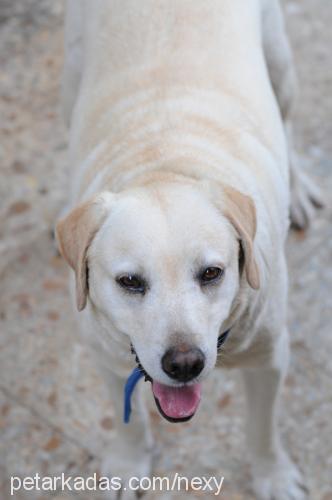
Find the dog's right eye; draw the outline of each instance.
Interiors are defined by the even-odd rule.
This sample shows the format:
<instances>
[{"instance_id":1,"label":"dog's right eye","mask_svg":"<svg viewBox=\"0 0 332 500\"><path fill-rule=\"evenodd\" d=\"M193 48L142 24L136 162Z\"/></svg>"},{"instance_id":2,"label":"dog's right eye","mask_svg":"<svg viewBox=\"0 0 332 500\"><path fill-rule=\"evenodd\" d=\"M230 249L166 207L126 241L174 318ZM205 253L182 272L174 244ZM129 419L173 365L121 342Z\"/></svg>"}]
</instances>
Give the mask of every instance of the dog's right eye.
<instances>
[{"instance_id":1,"label":"dog's right eye","mask_svg":"<svg viewBox=\"0 0 332 500\"><path fill-rule=\"evenodd\" d=\"M199 278L201 285L205 285L212 284L217 282L221 279L224 274L224 269L219 267L214 267L210 266L203 270L200 275Z\"/></svg>"},{"instance_id":2,"label":"dog's right eye","mask_svg":"<svg viewBox=\"0 0 332 500\"><path fill-rule=\"evenodd\" d=\"M140 276L128 274L129 275L123 275L117 278L116 280L119 285L130 292L136 293L140 293L144 294L146 290L146 284L143 278L140 277Z\"/></svg>"}]
</instances>

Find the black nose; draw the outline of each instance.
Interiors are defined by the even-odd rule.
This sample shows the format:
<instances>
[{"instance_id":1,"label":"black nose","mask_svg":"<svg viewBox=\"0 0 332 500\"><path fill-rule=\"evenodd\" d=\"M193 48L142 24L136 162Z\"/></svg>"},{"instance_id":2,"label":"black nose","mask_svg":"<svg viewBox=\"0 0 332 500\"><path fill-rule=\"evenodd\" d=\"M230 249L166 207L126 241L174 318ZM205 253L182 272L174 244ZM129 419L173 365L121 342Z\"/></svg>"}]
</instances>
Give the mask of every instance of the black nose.
<instances>
[{"instance_id":1,"label":"black nose","mask_svg":"<svg viewBox=\"0 0 332 500\"><path fill-rule=\"evenodd\" d=\"M171 378L181 382L188 382L198 376L204 368L205 361L205 357L203 353L200 349L196 348L180 349L182 348L170 348L164 355L162 358L162 367L165 373Z\"/></svg>"}]
</instances>

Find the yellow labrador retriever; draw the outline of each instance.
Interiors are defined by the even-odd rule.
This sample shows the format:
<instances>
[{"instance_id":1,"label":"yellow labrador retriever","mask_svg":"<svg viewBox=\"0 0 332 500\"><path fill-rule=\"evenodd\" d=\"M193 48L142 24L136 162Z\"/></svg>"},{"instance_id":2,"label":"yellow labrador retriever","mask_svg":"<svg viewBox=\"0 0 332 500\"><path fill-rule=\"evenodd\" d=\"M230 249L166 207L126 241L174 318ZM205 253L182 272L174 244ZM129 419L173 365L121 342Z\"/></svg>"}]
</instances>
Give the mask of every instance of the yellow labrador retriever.
<instances>
[{"instance_id":1,"label":"yellow labrador retriever","mask_svg":"<svg viewBox=\"0 0 332 500\"><path fill-rule=\"evenodd\" d=\"M204 395L201 384L217 363L218 343L225 354L221 366L237 366L243 370L248 402L248 444L252 457L253 489L258 500L297 500L306 498L300 475L281 445L277 423L278 395L287 369L289 345L286 321L287 277L284 248L289 222L289 162L295 194L291 215L298 226L306 225L318 196L315 189L289 159L284 124L289 133L288 117L294 86L294 76L290 52L278 0L237 0L73 0L68 2L64 86L64 107L70 130L70 160L74 174L71 207L56 227L60 251L74 271L80 327L96 353L99 367L103 368L116 403L117 437L104 470L127 481L130 476L145 476L151 472L151 437L140 385L135 392L136 406L129 426L122 422L123 386L136 361L148 379L161 414L173 423L191 419ZM122 489L122 500L133 498L133 492Z\"/></svg>"}]
</instances>

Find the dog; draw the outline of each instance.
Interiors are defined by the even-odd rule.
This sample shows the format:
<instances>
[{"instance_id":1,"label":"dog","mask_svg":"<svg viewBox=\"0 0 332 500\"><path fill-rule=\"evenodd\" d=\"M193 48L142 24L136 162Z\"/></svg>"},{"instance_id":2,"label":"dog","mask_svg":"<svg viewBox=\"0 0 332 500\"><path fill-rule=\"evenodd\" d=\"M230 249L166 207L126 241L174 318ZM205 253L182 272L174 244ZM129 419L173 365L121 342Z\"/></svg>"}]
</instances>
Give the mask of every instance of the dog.
<instances>
[{"instance_id":1,"label":"dog","mask_svg":"<svg viewBox=\"0 0 332 500\"><path fill-rule=\"evenodd\" d=\"M173 423L192 419L200 403L203 381L215 367L239 367L243 373L248 404L247 431L255 498L266 500L306 499L302 477L281 443L277 424L280 387L285 377L290 352L286 318L287 302L287 270L284 249L290 218L299 228L308 225L315 207L320 204L319 192L298 166L291 142L290 114L297 81L278 0L122 0L70 1L67 6L63 97L65 117L70 129L69 155L73 173L70 207L57 225L56 232L60 252L71 267L80 328L106 378L115 406L117 436L103 471L124 479L150 475L153 444L140 384L134 393L135 407L130 425L122 423L123 385L137 362L149 381L160 413ZM122 488L121 500L132 499L134 493ZM218 344L224 355L218 357Z\"/></svg>"}]
</instances>

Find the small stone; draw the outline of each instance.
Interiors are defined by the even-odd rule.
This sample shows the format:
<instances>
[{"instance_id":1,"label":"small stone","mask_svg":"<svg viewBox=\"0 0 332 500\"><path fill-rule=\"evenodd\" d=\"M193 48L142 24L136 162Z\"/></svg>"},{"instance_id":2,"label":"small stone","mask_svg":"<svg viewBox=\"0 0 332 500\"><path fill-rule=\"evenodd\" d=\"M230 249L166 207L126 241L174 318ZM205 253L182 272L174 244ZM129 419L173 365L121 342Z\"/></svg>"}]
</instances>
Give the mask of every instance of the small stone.
<instances>
[{"instance_id":1,"label":"small stone","mask_svg":"<svg viewBox=\"0 0 332 500\"><path fill-rule=\"evenodd\" d=\"M25 264L29 261L30 256L26 253L24 253L20 255L18 259L20 263Z\"/></svg>"},{"instance_id":2,"label":"small stone","mask_svg":"<svg viewBox=\"0 0 332 500\"><path fill-rule=\"evenodd\" d=\"M106 417L102 419L100 423L101 427L105 430L109 430L113 429L113 422L111 418L112 417Z\"/></svg>"},{"instance_id":3,"label":"small stone","mask_svg":"<svg viewBox=\"0 0 332 500\"><path fill-rule=\"evenodd\" d=\"M4 418L5 417L9 414L10 410L10 405L8 403L4 404L1 408L1 414Z\"/></svg>"},{"instance_id":4,"label":"small stone","mask_svg":"<svg viewBox=\"0 0 332 500\"><path fill-rule=\"evenodd\" d=\"M59 437L60 436L53 436L53 437L49 439L45 445L43 446L43 450L46 451L52 451L56 449L60 446L61 441Z\"/></svg>"},{"instance_id":5,"label":"small stone","mask_svg":"<svg viewBox=\"0 0 332 500\"><path fill-rule=\"evenodd\" d=\"M23 201L18 201L11 204L8 211L8 215L19 215L25 212L30 209L30 205L29 203L22 200Z\"/></svg>"},{"instance_id":6,"label":"small stone","mask_svg":"<svg viewBox=\"0 0 332 500\"><path fill-rule=\"evenodd\" d=\"M57 399L57 395L56 391L52 391L49 395L47 399L48 404L52 407L54 408L56 405Z\"/></svg>"},{"instance_id":7,"label":"small stone","mask_svg":"<svg viewBox=\"0 0 332 500\"><path fill-rule=\"evenodd\" d=\"M12 164L12 168L15 173L20 174L24 174L26 172L26 168L24 164L21 162L17 160Z\"/></svg>"},{"instance_id":8,"label":"small stone","mask_svg":"<svg viewBox=\"0 0 332 500\"><path fill-rule=\"evenodd\" d=\"M218 405L219 408L222 409L226 407L230 404L232 398L230 394L226 394L219 400Z\"/></svg>"},{"instance_id":9,"label":"small stone","mask_svg":"<svg viewBox=\"0 0 332 500\"><path fill-rule=\"evenodd\" d=\"M62 281L55 279L48 279L43 282L43 288L48 291L55 291L64 290L65 288L65 283Z\"/></svg>"},{"instance_id":10,"label":"small stone","mask_svg":"<svg viewBox=\"0 0 332 500\"><path fill-rule=\"evenodd\" d=\"M60 317L59 313L57 311L53 311L51 310L47 312L47 318L52 321L58 321Z\"/></svg>"}]
</instances>

